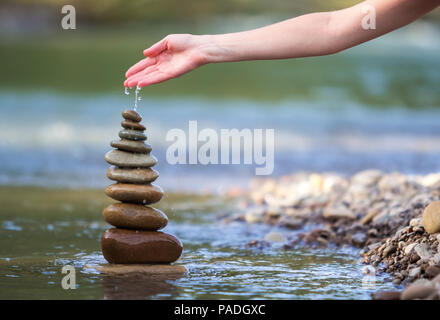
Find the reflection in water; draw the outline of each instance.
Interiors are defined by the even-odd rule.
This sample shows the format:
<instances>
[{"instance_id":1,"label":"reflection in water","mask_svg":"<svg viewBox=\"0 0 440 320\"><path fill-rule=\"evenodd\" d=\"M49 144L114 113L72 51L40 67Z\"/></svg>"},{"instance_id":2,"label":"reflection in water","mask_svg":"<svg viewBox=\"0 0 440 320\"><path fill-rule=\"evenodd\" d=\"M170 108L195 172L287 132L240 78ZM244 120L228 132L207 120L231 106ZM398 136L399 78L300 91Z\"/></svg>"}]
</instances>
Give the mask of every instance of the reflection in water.
<instances>
[{"instance_id":1,"label":"reflection in water","mask_svg":"<svg viewBox=\"0 0 440 320\"><path fill-rule=\"evenodd\" d=\"M141 274L129 274L127 275L104 275L102 284L103 292L103 299L126 299L133 300L148 299L155 296L163 294L173 297L178 295L178 288L173 284L170 281L176 280L184 276L181 274L157 274L153 275Z\"/></svg>"}]
</instances>

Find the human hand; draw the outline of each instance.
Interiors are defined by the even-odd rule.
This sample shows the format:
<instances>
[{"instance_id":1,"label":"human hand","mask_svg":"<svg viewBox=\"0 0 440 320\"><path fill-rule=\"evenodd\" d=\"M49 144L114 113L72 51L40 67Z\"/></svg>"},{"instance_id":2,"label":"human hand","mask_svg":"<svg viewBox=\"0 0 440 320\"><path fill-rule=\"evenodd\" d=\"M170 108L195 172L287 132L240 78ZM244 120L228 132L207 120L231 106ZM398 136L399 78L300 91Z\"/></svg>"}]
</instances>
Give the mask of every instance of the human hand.
<instances>
[{"instance_id":1,"label":"human hand","mask_svg":"<svg viewBox=\"0 0 440 320\"><path fill-rule=\"evenodd\" d=\"M197 36L189 34L173 34L166 37L143 52L147 58L141 60L126 71L126 79L124 83L124 87L133 87L137 86L142 87L162 82L174 78L178 77L208 62L202 50L206 40L205 36Z\"/></svg>"}]
</instances>

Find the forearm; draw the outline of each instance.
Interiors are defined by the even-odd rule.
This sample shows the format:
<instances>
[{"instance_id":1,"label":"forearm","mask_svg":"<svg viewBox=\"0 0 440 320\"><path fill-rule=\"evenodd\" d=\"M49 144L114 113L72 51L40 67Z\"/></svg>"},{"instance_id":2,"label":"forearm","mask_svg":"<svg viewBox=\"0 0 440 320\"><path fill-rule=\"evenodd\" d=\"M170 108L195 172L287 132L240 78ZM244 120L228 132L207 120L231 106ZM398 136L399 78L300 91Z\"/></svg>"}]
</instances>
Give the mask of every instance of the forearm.
<instances>
[{"instance_id":1,"label":"forearm","mask_svg":"<svg viewBox=\"0 0 440 320\"><path fill-rule=\"evenodd\" d=\"M335 53L354 46L382 35L410 23L439 5L439 0L369 0L349 8L337 11L307 14L258 29L242 32L219 35L201 36L202 50L206 58L206 62L220 62L252 60L293 58L326 55ZM376 29L363 29L362 21L368 13L361 9L373 6L375 11Z\"/></svg>"}]
</instances>

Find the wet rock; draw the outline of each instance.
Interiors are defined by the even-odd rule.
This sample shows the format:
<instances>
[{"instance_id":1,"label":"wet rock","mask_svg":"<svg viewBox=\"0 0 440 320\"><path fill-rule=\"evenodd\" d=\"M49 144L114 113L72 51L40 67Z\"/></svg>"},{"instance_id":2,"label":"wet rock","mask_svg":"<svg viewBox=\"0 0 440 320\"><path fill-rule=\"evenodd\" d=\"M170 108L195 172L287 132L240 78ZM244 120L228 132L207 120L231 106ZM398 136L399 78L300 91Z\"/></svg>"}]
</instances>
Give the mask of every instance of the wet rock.
<instances>
[{"instance_id":1,"label":"wet rock","mask_svg":"<svg viewBox=\"0 0 440 320\"><path fill-rule=\"evenodd\" d=\"M122 129L124 130L119 131L119 137L122 139L124 139L136 141L143 141L147 139L146 135L140 131L136 130L126 129Z\"/></svg>"},{"instance_id":2,"label":"wet rock","mask_svg":"<svg viewBox=\"0 0 440 320\"><path fill-rule=\"evenodd\" d=\"M417 244L414 248L414 250L417 254L422 260L428 260L431 258L432 254L427 247L427 245L425 244Z\"/></svg>"},{"instance_id":3,"label":"wet rock","mask_svg":"<svg viewBox=\"0 0 440 320\"><path fill-rule=\"evenodd\" d=\"M105 156L105 160L109 163L116 166L123 167L152 167L157 163L157 159L153 156L148 154L144 154L132 153L119 150L112 150L107 152Z\"/></svg>"},{"instance_id":4,"label":"wet rock","mask_svg":"<svg viewBox=\"0 0 440 320\"><path fill-rule=\"evenodd\" d=\"M180 241L172 235L161 232L153 231L142 231L122 229L113 228L104 232L101 243L103 255L108 262L118 264L143 264L166 263L171 263L177 260L180 256L182 252L182 245Z\"/></svg>"},{"instance_id":5,"label":"wet rock","mask_svg":"<svg viewBox=\"0 0 440 320\"><path fill-rule=\"evenodd\" d=\"M114 199L119 201L126 202L144 204L152 204L157 202L161 199L163 195L163 191L160 187L153 184L141 185L127 184L117 183L109 186L105 189L105 193L110 197Z\"/></svg>"},{"instance_id":6,"label":"wet rock","mask_svg":"<svg viewBox=\"0 0 440 320\"><path fill-rule=\"evenodd\" d=\"M433 233L440 232L440 201L434 201L427 206L424 211L423 214L422 220L424 229L429 233L431 234Z\"/></svg>"},{"instance_id":7,"label":"wet rock","mask_svg":"<svg viewBox=\"0 0 440 320\"><path fill-rule=\"evenodd\" d=\"M131 152L142 153L150 153L152 149L150 145L141 141L136 141L124 139L120 140L117 140L111 141L110 146L111 146L120 150Z\"/></svg>"},{"instance_id":8,"label":"wet rock","mask_svg":"<svg viewBox=\"0 0 440 320\"><path fill-rule=\"evenodd\" d=\"M412 269L409 271L409 276L413 278L418 278L416 277L420 276L421 272L421 267L417 267Z\"/></svg>"},{"instance_id":9,"label":"wet rock","mask_svg":"<svg viewBox=\"0 0 440 320\"><path fill-rule=\"evenodd\" d=\"M395 252L396 252L397 248L397 246L393 245L391 245L387 247L383 250L383 257L387 257Z\"/></svg>"},{"instance_id":10,"label":"wet rock","mask_svg":"<svg viewBox=\"0 0 440 320\"><path fill-rule=\"evenodd\" d=\"M187 272L186 266L180 265L166 265L162 264L158 265L132 264L128 265L124 264L114 264L108 265L87 265L83 268L88 269L93 269L103 274L110 275L112 276L117 275L126 276L131 274L136 275L143 275L174 274L183 274Z\"/></svg>"},{"instance_id":11,"label":"wet rock","mask_svg":"<svg viewBox=\"0 0 440 320\"><path fill-rule=\"evenodd\" d=\"M109 179L124 183L143 184L153 182L158 178L159 174L157 171L151 168L120 168L112 166L107 170L107 176Z\"/></svg>"},{"instance_id":12,"label":"wet rock","mask_svg":"<svg viewBox=\"0 0 440 320\"><path fill-rule=\"evenodd\" d=\"M421 281L419 281L414 283L405 289L402 294L401 299L404 300L425 299L432 295L432 294L436 293L436 290L434 286L429 282Z\"/></svg>"},{"instance_id":13,"label":"wet rock","mask_svg":"<svg viewBox=\"0 0 440 320\"><path fill-rule=\"evenodd\" d=\"M418 244L416 243L412 243L408 245L407 245L404 250L405 255L410 256L410 255L413 251L414 247Z\"/></svg>"},{"instance_id":14,"label":"wet rock","mask_svg":"<svg viewBox=\"0 0 440 320\"><path fill-rule=\"evenodd\" d=\"M103 211L103 216L105 221L116 227L131 229L149 230L154 231L164 228L168 222L167 216L160 210L142 205L125 203L117 203L107 206Z\"/></svg>"},{"instance_id":15,"label":"wet rock","mask_svg":"<svg viewBox=\"0 0 440 320\"><path fill-rule=\"evenodd\" d=\"M362 232L358 232L352 236L352 241L353 245L358 246L362 246L367 240L367 236Z\"/></svg>"},{"instance_id":16,"label":"wet rock","mask_svg":"<svg viewBox=\"0 0 440 320\"><path fill-rule=\"evenodd\" d=\"M123 128L135 130L142 131L146 130L146 128L145 126L141 124L136 122L126 120L121 122L121 125Z\"/></svg>"},{"instance_id":17,"label":"wet rock","mask_svg":"<svg viewBox=\"0 0 440 320\"><path fill-rule=\"evenodd\" d=\"M436 266L432 265L425 270L425 274L430 278L433 278L440 274L440 266Z\"/></svg>"},{"instance_id":18,"label":"wet rock","mask_svg":"<svg viewBox=\"0 0 440 320\"><path fill-rule=\"evenodd\" d=\"M286 228L294 230L300 229L303 225L302 220L287 216L286 216L282 218L281 218L279 222L280 226L286 227Z\"/></svg>"},{"instance_id":19,"label":"wet rock","mask_svg":"<svg viewBox=\"0 0 440 320\"><path fill-rule=\"evenodd\" d=\"M372 296L373 300L400 300L401 294L401 292L399 291L380 291L378 292L373 294Z\"/></svg>"},{"instance_id":20,"label":"wet rock","mask_svg":"<svg viewBox=\"0 0 440 320\"><path fill-rule=\"evenodd\" d=\"M270 232L265 235L264 240L268 242L286 242L286 239L281 233L277 232Z\"/></svg>"},{"instance_id":21,"label":"wet rock","mask_svg":"<svg viewBox=\"0 0 440 320\"><path fill-rule=\"evenodd\" d=\"M136 122L141 122L142 120L142 118L136 111L132 110L124 110L122 113L123 118L127 120L130 120Z\"/></svg>"}]
</instances>

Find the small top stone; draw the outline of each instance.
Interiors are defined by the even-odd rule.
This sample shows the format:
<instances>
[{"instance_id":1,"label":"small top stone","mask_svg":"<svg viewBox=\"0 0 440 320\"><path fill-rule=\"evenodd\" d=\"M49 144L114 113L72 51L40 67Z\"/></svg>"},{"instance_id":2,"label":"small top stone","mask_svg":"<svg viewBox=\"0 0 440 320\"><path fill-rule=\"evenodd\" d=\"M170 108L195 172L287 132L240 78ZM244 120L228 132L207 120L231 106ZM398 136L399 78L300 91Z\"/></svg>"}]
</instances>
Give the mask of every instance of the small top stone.
<instances>
[{"instance_id":1,"label":"small top stone","mask_svg":"<svg viewBox=\"0 0 440 320\"><path fill-rule=\"evenodd\" d=\"M142 119L142 118L136 111L132 110L125 110L122 113L122 117L123 115L124 119L129 120L136 122L140 122Z\"/></svg>"}]
</instances>

